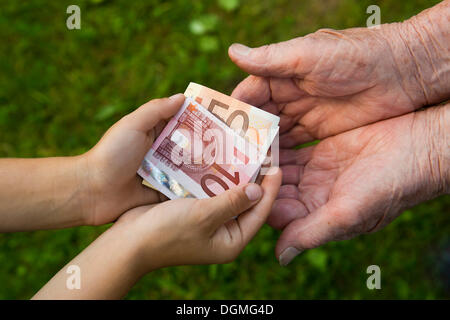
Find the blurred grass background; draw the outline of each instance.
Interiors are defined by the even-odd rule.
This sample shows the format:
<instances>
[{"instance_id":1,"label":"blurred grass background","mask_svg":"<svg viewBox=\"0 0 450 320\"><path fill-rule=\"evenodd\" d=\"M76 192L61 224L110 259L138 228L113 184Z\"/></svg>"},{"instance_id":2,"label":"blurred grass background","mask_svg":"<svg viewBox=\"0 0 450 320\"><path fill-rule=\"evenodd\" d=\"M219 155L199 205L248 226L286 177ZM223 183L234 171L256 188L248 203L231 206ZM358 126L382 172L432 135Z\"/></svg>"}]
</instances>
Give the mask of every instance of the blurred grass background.
<instances>
[{"instance_id":1,"label":"blurred grass background","mask_svg":"<svg viewBox=\"0 0 450 320\"><path fill-rule=\"evenodd\" d=\"M112 0L54 1L0 1L0 157L36 157L74 155L88 150L115 121L149 99L183 92L189 81L195 81L228 94L245 75L227 58L227 47L235 41L252 46L281 41L312 32L323 27L340 29L365 25L367 5L379 4L383 23L403 20L438 2L422 0L397 1L349 0L291 1L287 0L141 1ZM353 240L330 244L302 254L287 268L280 267L273 253L278 232L265 226L235 263L224 265L175 267L156 271L143 278L129 293L128 299L199 299L272 299L449 298L448 284L450 253L450 200L448 196L425 203L407 211L389 227L373 235L361 236ZM64 265L99 235L107 227L81 227L64 230L32 232L0 235L0 299L28 299ZM380 265L382 274L382 290L366 289L366 268L372 264ZM81 30L69 31L66 27L66 7L75 3L81 7Z\"/></svg>"}]
</instances>

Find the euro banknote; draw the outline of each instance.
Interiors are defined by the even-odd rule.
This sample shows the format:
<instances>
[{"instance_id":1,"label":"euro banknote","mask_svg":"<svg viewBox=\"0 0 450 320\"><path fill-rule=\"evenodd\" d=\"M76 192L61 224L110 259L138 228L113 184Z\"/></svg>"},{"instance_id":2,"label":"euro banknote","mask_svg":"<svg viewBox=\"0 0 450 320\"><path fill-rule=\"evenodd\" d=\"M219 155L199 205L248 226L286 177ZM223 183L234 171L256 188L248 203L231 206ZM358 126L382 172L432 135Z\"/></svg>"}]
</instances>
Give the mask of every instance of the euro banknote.
<instances>
[{"instance_id":1,"label":"euro banknote","mask_svg":"<svg viewBox=\"0 0 450 320\"><path fill-rule=\"evenodd\" d=\"M153 186L170 198L181 197L188 197L205 198L217 195L233 187L248 183L259 169L265 156L261 152L260 145L256 145L244 135L239 135L216 117L199 103L187 97L182 107L176 115L171 119L146 155L138 173Z\"/></svg>"},{"instance_id":2,"label":"euro banknote","mask_svg":"<svg viewBox=\"0 0 450 320\"><path fill-rule=\"evenodd\" d=\"M185 91L185 96L193 98L198 103L209 110L214 117L232 129L235 133L240 135L253 144L257 146L260 154L266 154L267 150L273 142L277 151L279 117L238 100L217 91L196 83L191 82ZM146 178L142 181L143 185L159 191L171 199L183 197L193 197L193 194L189 192L188 188L165 172L150 162L144 161L142 165L147 173ZM278 163L278 153L271 153L271 156L266 158L263 167L262 171L267 170L270 166ZM257 169L249 181L255 181L260 171Z\"/></svg>"},{"instance_id":3,"label":"euro banknote","mask_svg":"<svg viewBox=\"0 0 450 320\"><path fill-rule=\"evenodd\" d=\"M274 139L278 131L279 117L270 113L207 87L193 82L191 82L188 86L184 93L186 97L190 97L203 106L216 117L237 133L248 140L252 143L258 146L261 153L266 154Z\"/></svg>"}]
</instances>

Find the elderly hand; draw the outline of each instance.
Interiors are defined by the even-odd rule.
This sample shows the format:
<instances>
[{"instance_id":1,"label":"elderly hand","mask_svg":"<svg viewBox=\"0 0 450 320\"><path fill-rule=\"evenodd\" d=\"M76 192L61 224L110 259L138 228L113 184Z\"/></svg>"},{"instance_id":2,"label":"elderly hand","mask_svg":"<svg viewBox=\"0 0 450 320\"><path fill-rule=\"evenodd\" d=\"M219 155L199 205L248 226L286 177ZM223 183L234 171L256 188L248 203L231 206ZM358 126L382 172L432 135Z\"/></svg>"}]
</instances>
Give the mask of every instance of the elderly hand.
<instances>
[{"instance_id":1,"label":"elderly hand","mask_svg":"<svg viewBox=\"0 0 450 320\"><path fill-rule=\"evenodd\" d=\"M402 23L381 25L379 29L357 28L339 31L328 29L322 29L312 34L287 41L252 49L239 44L232 45L229 49L230 58L242 69L251 75L237 86L232 95L237 98L281 116L280 131L280 146L288 148L310 141L323 138L381 120L405 114L426 105L443 101L450 97L450 42L448 38L450 7L450 1L445 1Z\"/></svg>"},{"instance_id":2,"label":"elderly hand","mask_svg":"<svg viewBox=\"0 0 450 320\"><path fill-rule=\"evenodd\" d=\"M115 299L123 297L140 277L151 271L168 266L191 264L227 263L235 259L264 223L276 198L281 181L281 171L277 168L273 168L270 175L266 176L261 185L251 184L230 189L219 195L208 199L180 199L168 201L158 205L137 207L123 214L116 223L54 276L33 298L38 299ZM70 290L67 286L67 269L75 266L82 270L79 290Z\"/></svg>"},{"instance_id":3,"label":"elderly hand","mask_svg":"<svg viewBox=\"0 0 450 320\"><path fill-rule=\"evenodd\" d=\"M424 201L450 192L450 104L376 123L325 139L317 145L297 150L281 150L281 161L283 176L283 184L268 221L271 226L283 230L276 247L276 253L281 265L286 265L298 254L304 250L313 248L334 240L348 239L360 234L376 231L385 226L398 216L403 210Z\"/></svg>"}]
</instances>

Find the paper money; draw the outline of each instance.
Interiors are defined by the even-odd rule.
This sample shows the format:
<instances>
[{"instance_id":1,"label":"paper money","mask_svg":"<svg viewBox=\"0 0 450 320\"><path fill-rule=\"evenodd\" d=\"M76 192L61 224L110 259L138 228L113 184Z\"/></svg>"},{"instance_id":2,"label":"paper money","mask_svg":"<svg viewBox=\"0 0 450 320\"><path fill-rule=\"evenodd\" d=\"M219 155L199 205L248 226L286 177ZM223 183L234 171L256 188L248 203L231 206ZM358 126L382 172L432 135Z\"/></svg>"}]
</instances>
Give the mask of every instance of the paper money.
<instances>
[{"instance_id":1,"label":"paper money","mask_svg":"<svg viewBox=\"0 0 450 320\"><path fill-rule=\"evenodd\" d=\"M221 122L233 130L236 135L239 135L251 144L255 145L260 157L266 154L269 148L274 140L278 141L278 131L279 117L216 91L201 85L191 82L185 92L185 96L192 98L205 109L209 110L204 112L208 114L214 119ZM171 199L183 197L197 197L190 190L193 182L188 180L184 180L180 183L177 177L173 177L167 168L161 168L162 165L152 163L146 158L142 164L140 175L144 177L143 184L149 187L159 191ZM268 157L269 162L264 163L262 173L272 164L277 164L277 157L272 154L270 158ZM254 183L260 171L259 167L248 180ZM177 138L181 138L179 134Z\"/></svg>"},{"instance_id":2,"label":"paper money","mask_svg":"<svg viewBox=\"0 0 450 320\"><path fill-rule=\"evenodd\" d=\"M144 179L142 180L142 184L157 191L158 191L158 189Z\"/></svg>"},{"instance_id":3,"label":"paper money","mask_svg":"<svg viewBox=\"0 0 450 320\"><path fill-rule=\"evenodd\" d=\"M196 83L191 82L185 91L184 95L192 98L206 108L218 118L237 133L244 137L257 146L262 154L266 154L274 140L278 141L278 126L280 119L279 117L212 89ZM266 160L266 164L278 165L278 154L275 154ZM259 171L251 179L252 182L256 181ZM270 165L263 171L265 172Z\"/></svg>"},{"instance_id":4,"label":"paper money","mask_svg":"<svg viewBox=\"0 0 450 320\"><path fill-rule=\"evenodd\" d=\"M205 198L217 195L233 187L248 183L259 169L263 158L257 146L237 134L214 116L200 104L191 99L187 98L179 112L169 122L146 155L142 165L137 173L170 198L192 196L199 198Z\"/></svg>"},{"instance_id":5,"label":"paper money","mask_svg":"<svg viewBox=\"0 0 450 320\"><path fill-rule=\"evenodd\" d=\"M145 174L142 183L144 185L162 193L166 196L171 199L180 198L186 198L195 197L179 183L146 159L145 158L141 166L142 170Z\"/></svg>"},{"instance_id":6,"label":"paper money","mask_svg":"<svg viewBox=\"0 0 450 320\"><path fill-rule=\"evenodd\" d=\"M229 127L239 134L244 137L257 146L262 154L266 154L270 146L278 131L279 117L214 90L196 83L191 82L184 93L186 97L191 97L197 102L203 106L215 116Z\"/></svg>"}]
</instances>

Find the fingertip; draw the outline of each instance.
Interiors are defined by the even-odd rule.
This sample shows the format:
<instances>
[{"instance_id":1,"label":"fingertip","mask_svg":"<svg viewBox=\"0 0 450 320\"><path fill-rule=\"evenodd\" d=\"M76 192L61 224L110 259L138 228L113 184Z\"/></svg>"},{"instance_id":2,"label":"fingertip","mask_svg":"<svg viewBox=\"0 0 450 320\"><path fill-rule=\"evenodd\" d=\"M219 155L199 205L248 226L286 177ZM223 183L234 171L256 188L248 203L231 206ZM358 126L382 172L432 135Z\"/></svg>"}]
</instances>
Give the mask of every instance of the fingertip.
<instances>
[{"instance_id":1,"label":"fingertip","mask_svg":"<svg viewBox=\"0 0 450 320\"><path fill-rule=\"evenodd\" d=\"M275 176L281 174L280 168L275 166L274 167L270 167L266 174L268 176Z\"/></svg>"},{"instance_id":2,"label":"fingertip","mask_svg":"<svg viewBox=\"0 0 450 320\"><path fill-rule=\"evenodd\" d=\"M284 249L278 258L280 266L286 266L297 256L301 253L302 253L302 250L300 250L294 247L289 247L285 249Z\"/></svg>"},{"instance_id":3,"label":"fingertip","mask_svg":"<svg viewBox=\"0 0 450 320\"><path fill-rule=\"evenodd\" d=\"M182 100L183 102L185 99L185 98L184 94L180 93L177 93L173 95L168 98L170 100L168 101L174 102L178 102Z\"/></svg>"},{"instance_id":4,"label":"fingertip","mask_svg":"<svg viewBox=\"0 0 450 320\"><path fill-rule=\"evenodd\" d=\"M247 196L248 200L252 201L252 202L260 200L262 196L263 192L262 188L258 185L254 183L251 183L247 185L244 190Z\"/></svg>"},{"instance_id":5,"label":"fingertip","mask_svg":"<svg viewBox=\"0 0 450 320\"><path fill-rule=\"evenodd\" d=\"M169 104L172 111L174 110L178 111L184 102L186 98L186 96L185 95L181 93L177 93L167 98L167 100Z\"/></svg>"},{"instance_id":6,"label":"fingertip","mask_svg":"<svg viewBox=\"0 0 450 320\"><path fill-rule=\"evenodd\" d=\"M186 98L186 96L185 95L181 93L177 93L167 98L163 99L163 103L162 106L165 110L166 114L166 115L171 116L175 114L180 109ZM165 104L165 108L164 107Z\"/></svg>"},{"instance_id":7,"label":"fingertip","mask_svg":"<svg viewBox=\"0 0 450 320\"><path fill-rule=\"evenodd\" d=\"M233 56L234 58L233 53L232 47L234 44L235 43L231 44L228 48L228 56L229 56L231 60L233 60Z\"/></svg>"},{"instance_id":8,"label":"fingertip","mask_svg":"<svg viewBox=\"0 0 450 320\"><path fill-rule=\"evenodd\" d=\"M248 56L251 50L251 48L239 43L234 43L229 47L228 52L229 55L231 59L235 58L244 57Z\"/></svg>"},{"instance_id":9,"label":"fingertip","mask_svg":"<svg viewBox=\"0 0 450 320\"><path fill-rule=\"evenodd\" d=\"M277 185L281 185L282 177L282 172L280 168L278 167L271 167L265 174L265 179L263 180L266 180L266 177L271 182L268 182L272 184L274 183ZM264 184L264 181L263 182Z\"/></svg>"}]
</instances>

